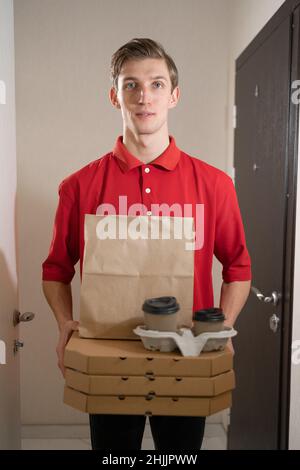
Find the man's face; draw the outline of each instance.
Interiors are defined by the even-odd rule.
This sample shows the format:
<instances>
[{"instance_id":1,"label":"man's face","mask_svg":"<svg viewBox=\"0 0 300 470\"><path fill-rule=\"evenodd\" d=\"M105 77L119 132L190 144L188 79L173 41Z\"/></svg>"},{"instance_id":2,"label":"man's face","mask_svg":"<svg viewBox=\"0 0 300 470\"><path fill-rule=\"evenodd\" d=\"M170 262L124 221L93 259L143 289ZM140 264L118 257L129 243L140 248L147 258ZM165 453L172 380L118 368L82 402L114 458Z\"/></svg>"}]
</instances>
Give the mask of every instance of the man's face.
<instances>
[{"instance_id":1,"label":"man's face","mask_svg":"<svg viewBox=\"0 0 300 470\"><path fill-rule=\"evenodd\" d=\"M112 104L116 107L121 109L124 127L129 129L135 134L139 135L148 134L154 134L160 130L164 125L167 126L168 110L176 106L179 96L179 89L177 86L171 94L171 82L168 69L166 63L163 59L156 59L148 58L139 60L128 60L123 65L118 80L118 92L112 87L110 91L110 97Z\"/></svg>"}]
</instances>

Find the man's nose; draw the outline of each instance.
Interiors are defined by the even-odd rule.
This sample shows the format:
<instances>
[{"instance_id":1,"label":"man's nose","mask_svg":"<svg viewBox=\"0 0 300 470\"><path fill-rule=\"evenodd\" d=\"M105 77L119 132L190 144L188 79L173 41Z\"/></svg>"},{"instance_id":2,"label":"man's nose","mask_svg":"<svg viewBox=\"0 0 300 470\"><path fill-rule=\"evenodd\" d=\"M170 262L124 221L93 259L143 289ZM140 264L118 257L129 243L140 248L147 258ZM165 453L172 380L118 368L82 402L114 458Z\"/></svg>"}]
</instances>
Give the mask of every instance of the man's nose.
<instances>
[{"instance_id":1,"label":"man's nose","mask_svg":"<svg viewBox=\"0 0 300 470\"><path fill-rule=\"evenodd\" d=\"M150 102L151 100L151 95L150 90L149 90L145 87L141 87L139 94L139 103L143 103Z\"/></svg>"}]
</instances>

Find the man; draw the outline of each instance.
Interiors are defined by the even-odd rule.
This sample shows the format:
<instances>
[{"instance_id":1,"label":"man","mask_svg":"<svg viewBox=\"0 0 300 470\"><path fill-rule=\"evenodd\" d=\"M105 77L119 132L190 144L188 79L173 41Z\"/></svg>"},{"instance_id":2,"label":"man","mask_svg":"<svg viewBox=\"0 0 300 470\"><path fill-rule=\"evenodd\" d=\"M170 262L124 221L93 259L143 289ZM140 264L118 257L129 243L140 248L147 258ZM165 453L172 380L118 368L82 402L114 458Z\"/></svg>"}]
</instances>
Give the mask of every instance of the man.
<instances>
[{"instance_id":1,"label":"man","mask_svg":"<svg viewBox=\"0 0 300 470\"><path fill-rule=\"evenodd\" d=\"M213 253L223 265L223 280L220 305L226 315L226 324L232 326L246 301L250 290L251 269L240 212L233 183L225 173L179 150L174 139L168 132L168 111L176 106L179 98L178 73L172 58L166 53L161 45L150 39L136 38L118 49L112 57L111 68L112 85L109 95L112 106L121 110L123 121L123 135L118 137L113 151L86 166L63 181L59 189L60 198L56 216L52 243L48 257L43 264L43 290L48 302L56 317L59 329L59 338L57 347L58 365L64 374L63 357L65 346L78 322L72 321L72 307L71 282L75 272L74 266L79 259L82 272L84 241L83 230L85 213L95 214L99 205L104 203L113 204L117 213L122 214L117 202L120 196L127 196L128 206L139 203L147 209L145 215L172 215L166 213L154 214L153 207L158 204L164 204L164 210L176 203L182 207L186 204L192 205L193 215L196 219L196 206L203 203L205 215L203 247L195 251L194 288L194 310L213 307L212 272ZM145 422L145 416L115 415L90 415L92 449L138 449L141 445ZM181 417L155 416L149 419L156 450L185 449L201 449L205 423L205 417Z\"/></svg>"}]
</instances>

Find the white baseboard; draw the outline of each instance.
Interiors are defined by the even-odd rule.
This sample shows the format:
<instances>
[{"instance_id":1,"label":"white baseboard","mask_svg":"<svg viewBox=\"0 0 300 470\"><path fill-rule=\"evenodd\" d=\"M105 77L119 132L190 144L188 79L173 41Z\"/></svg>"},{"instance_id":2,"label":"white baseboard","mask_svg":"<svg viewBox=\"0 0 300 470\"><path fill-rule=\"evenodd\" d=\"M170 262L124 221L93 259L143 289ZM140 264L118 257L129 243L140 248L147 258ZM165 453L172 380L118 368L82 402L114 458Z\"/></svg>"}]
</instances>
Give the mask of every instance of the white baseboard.
<instances>
[{"instance_id":1,"label":"white baseboard","mask_svg":"<svg viewBox=\"0 0 300 470\"><path fill-rule=\"evenodd\" d=\"M206 422L208 424L221 424L223 425L225 429L227 429L227 425L228 419L227 417L229 412L229 408L224 410L207 417Z\"/></svg>"},{"instance_id":2,"label":"white baseboard","mask_svg":"<svg viewBox=\"0 0 300 470\"><path fill-rule=\"evenodd\" d=\"M90 430L89 425L54 425L22 425L21 430L21 437L24 439L57 439L61 438L68 439L86 439L90 438Z\"/></svg>"}]
</instances>

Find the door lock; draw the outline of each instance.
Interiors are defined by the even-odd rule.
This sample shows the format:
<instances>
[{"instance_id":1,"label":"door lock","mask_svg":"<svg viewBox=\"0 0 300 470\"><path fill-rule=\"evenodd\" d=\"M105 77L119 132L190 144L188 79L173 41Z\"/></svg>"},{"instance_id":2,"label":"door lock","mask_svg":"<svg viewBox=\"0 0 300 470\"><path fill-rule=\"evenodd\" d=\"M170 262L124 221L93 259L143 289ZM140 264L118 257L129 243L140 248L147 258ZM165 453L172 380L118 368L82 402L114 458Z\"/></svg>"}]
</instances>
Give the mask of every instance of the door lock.
<instances>
[{"instance_id":1,"label":"door lock","mask_svg":"<svg viewBox=\"0 0 300 470\"><path fill-rule=\"evenodd\" d=\"M14 354L16 354L19 350L19 349L23 348L24 344L24 342L18 339L16 340L14 340Z\"/></svg>"},{"instance_id":2,"label":"door lock","mask_svg":"<svg viewBox=\"0 0 300 470\"><path fill-rule=\"evenodd\" d=\"M278 328L278 325L280 321L279 317L274 313L270 318L269 321L270 328L275 334Z\"/></svg>"}]
</instances>

